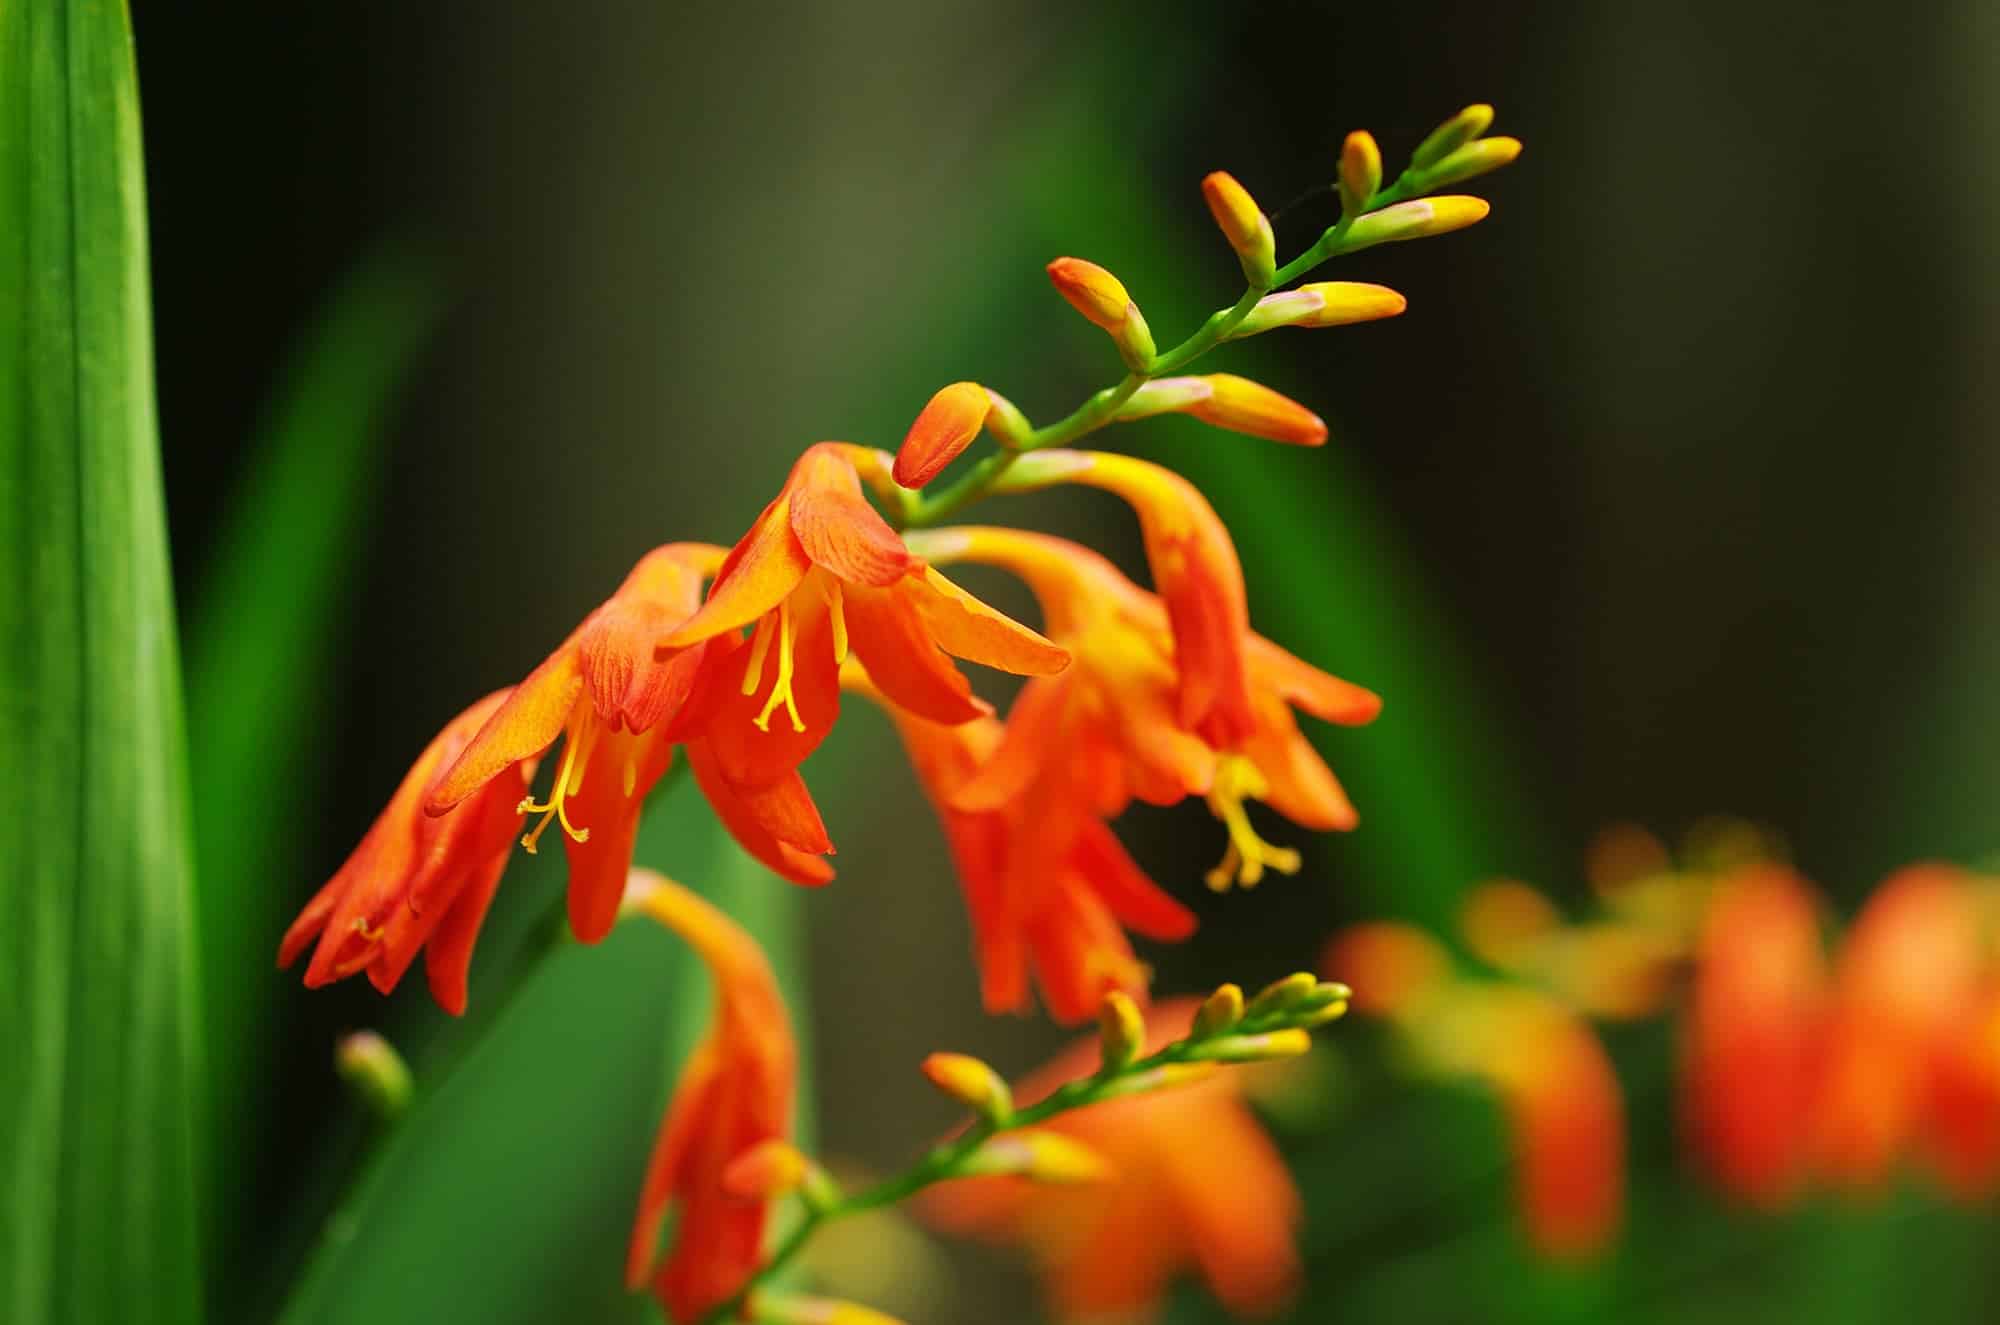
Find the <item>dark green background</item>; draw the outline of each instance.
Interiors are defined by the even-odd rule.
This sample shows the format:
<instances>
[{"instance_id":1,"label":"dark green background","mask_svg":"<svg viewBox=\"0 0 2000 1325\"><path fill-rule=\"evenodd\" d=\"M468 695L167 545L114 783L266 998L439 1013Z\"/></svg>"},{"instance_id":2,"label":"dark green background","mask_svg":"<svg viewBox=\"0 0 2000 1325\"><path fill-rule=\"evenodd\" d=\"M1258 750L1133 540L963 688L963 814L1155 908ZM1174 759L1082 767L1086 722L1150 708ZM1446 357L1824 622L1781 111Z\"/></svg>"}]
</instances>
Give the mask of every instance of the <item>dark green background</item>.
<instances>
[{"instance_id":1,"label":"dark green background","mask_svg":"<svg viewBox=\"0 0 2000 1325\"><path fill-rule=\"evenodd\" d=\"M1456 106L1491 99L1528 152L1482 187L1496 213L1472 233L1360 255L1332 274L1397 285L1412 309L1390 325L1259 339L1210 361L1283 387L1327 416L1334 440L1308 455L1164 421L1112 440L1188 467L1239 534L1259 622L1279 641L1386 694L1384 719L1325 745L1364 813L1357 836L1315 845L1304 877L1212 900L1189 864L1220 846L1201 811L1134 816L1133 847L1206 922L1196 948L1158 954L1163 988L1266 978L1306 962L1342 920L1390 913L1434 920L1481 874L1520 873L1573 893L1575 851L1605 820L1635 816L1671 833L1716 809L1768 821L1837 897L1850 900L1898 861L1991 851L2000 605L1992 539L1999 27L1988 5L1744 4L561 6L147 6L136 16L151 206L160 412L175 566L188 618L201 859L243 848L202 877L212 1058L223 1076L213 1243L222 1319L263 1318L359 1140L326 1063L336 1030L381 1023L415 1046L435 1030L414 987L386 1005L357 983L311 997L267 967L279 928L358 837L413 753L466 700L519 676L651 545L673 538L733 539L803 445L826 436L891 446L935 385L976 376L1046 420L1117 371L1102 342L1049 294L1039 264L1072 252L1119 272L1165 342L1235 295L1234 263L1207 225L1195 181L1227 166L1272 210L1328 180L1341 134L1370 126L1393 163ZM1991 1306L1990 1221L1942 1214L1916 1194L1879 1213L1821 1209L1780 1225L1729 1216L1679 1175L1662 1032L1614 1039L1634 1093L1635 1208L1626 1249L1592 1274L1548 1275L1519 1254L1486 1108L1392 1080L1370 1035L1352 1031L1331 1135L1292 1141L1311 1191L1314 1288L1300 1319L1982 1319ZM664 1077L658 1050L693 981L623 935L603 955L565 954L454 1081L454 1145L416 1146L379 1237L408 1259L337 1277L325 1320L612 1318L612 1275ZM970 1048L1022 1069L1060 1038L1039 1022L982 1019L945 855L882 723L863 713L809 767L841 849L837 884L803 899L731 872L699 826L651 835L660 865L788 912L807 949L820 1133L827 1152L886 1167L950 1119L912 1070L930 1048ZM296 490L343 504L346 553L329 573L279 556L247 575L227 538L266 439L284 435L298 349L344 324L357 367L302 417L350 409L358 444ZM271 761L252 802L204 797L204 741L246 692L203 682L201 625L287 573L323 609L315 637L291 636L285 702L257 718ZM1020 1319L1023 1280L990 1257L963 1257L957 1291L895 1306L931 1323ZM1114 503L1067 495L993 510L1089 537L1135 567L1133 522ZM517 868L475 972L475 1010L556 877ZM1281 246L1301 248L1332 215L1322 194L1279 217ZM341 325L328 299L374 290Z\"/></svg>"}]
</instances>

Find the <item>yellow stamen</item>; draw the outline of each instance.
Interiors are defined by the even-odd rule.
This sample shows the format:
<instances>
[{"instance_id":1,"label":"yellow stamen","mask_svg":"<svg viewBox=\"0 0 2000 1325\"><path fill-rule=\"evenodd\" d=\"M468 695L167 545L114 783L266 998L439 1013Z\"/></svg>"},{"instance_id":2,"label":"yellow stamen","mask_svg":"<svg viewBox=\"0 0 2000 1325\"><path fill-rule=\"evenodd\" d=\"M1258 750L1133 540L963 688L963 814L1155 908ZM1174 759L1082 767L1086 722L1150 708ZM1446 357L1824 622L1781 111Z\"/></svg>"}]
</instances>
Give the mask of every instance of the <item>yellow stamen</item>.
<instances>
[{"instance_id":1,"label":"yellow stamen","mask_svg":"<svg viewBox=\"0 0 2000 1325\"><path fill-rule=\"evenodd\" d=\"M380 942L383 937L384 931L381 927L372 927L367 918L364 916L355 918L352 924L352 931L366 942L372 944Z\"/></svg>"},{"instance_id":2,"label":"yellow stamen","mask_svg":"<svg viewBox=\"0 0 2000 1325\"><path fill-rule=\"evenodd\" d=\"M844 616L844 598L839 580L829 575L824 578L825 596L829 609L835 662L837 666L845 663L849 650L847 627Z\"/></svg>"},{"instance_id":3,"label":"yellow stamen","mask_svg":"<svg viewBox=\"0 0 2000 1325\"><path fill-rule=\"evenodd\" d=\"M789 599L781 601L778 610L778 663L771 693L754 722L761 731L768 731L771 716L780 703L786 707L794 732L804 732L805 725L797 709L791 686L794 670L794 642L795 630ZM761 662L753 653L753 665ZM759 639L764 639L761 629Z\"/></svg>"},{"instance_id":4,"label":"yellow stamen","mask_svg":"<svg viewBox=\"0 0 2000 1325\"><path fill-rule=\"evenodd\" d=\"M769 651L771 636L775 623L773 614L766 614L759 622L752 641L751 652L741 684L741 694L745 696L753 695L760 685L765 661Z\"/></svg>"},{"instance_id":5,"label":"yellow stamen","mask_svg":"<svg viewBox=\"0 0 2000 1325\"><path fill-rule=\"evenodd\" d=\"M1268 793L1268 783L1251 759L1241 755L1226 755L1219 760L1206 803L1228 829L1229 841L1221 862L1205 876L1210 889L1224 892L1234 883L1247 888L1257 885L1267 867L1287 875L1298 872L1303 861L1295 849L1272 845L1259 836L1250 822L1244 804L1247 799L1259 799Z\"/></svg>"},{"instance_id":6,"label":"yellow stamen","mask_svg":"<svg viewBox=\"0 0 2000 1325\"><path fill-rule=\"evenodd\" d=\"M560 822L563 833L580 844L588 840L590 830L572 825L566 811L566 800L580 791L585 768L596 736L596 726L586 718L581 722L573 724L565 739L564 756L546 802L536 802L532 796L524 797L517 806L516 812L522 814L542 814L542 819L520 841L529 854L536 854L540 838L552 820Z\"/></svg>"}]
</instances>

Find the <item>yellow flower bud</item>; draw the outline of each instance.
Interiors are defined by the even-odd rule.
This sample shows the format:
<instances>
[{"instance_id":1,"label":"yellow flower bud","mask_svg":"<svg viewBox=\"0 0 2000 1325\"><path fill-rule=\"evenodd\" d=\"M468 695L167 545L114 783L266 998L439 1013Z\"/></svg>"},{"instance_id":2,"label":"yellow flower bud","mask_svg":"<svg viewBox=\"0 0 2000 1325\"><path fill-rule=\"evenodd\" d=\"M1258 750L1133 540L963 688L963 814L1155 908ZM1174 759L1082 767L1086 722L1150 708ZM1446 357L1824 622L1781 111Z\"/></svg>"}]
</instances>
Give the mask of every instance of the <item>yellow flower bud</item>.
<instances>
[{"instance_id":1,"label":"yellow flower bud","mask_svg":"<svg viewBox=\"0 0 2000 1325\"><path fill-rule=\"evenodd\" d=\"M1100 1070L1108 1074L1123 1068L1138 1057L1144 1042L1145 1028L1143 1017L1134 1001L1122 991L1113 990L1106 994L1100 1006L1100 1046L1102 1065Z\"/></svg>"},{"instance_id":2,"label":"yellow flower bud","mask_svg":"<svg viewBox=\"0 0 2000 1325\"><path fill-rule=\"evenodd\" d=\"M359 1031L344 1036L337 1042L334 1055L336 1072L363 1100L379 1120L390 1121L400 1116L407 1108L414 1091L413 1078L404 1060L385 1038L373 1031Z\"/></svg>"},{"instance_id":3,"label":"yellow flower bud","mask_svg":"<svg viewBox=\"0 0 2000 1325\"><path fill-rule=\"evenodd\" d=\"M868 1307L842 1300L775 1292L761 1288L753 1294L746 1305L746 1318L757 1325L902 1325L897 1319Z\"/></svg>"},{"instance_id":4,"label":"yellow flower bud","mask_svg":"<svg viewBox=\"0 0 2000 1325\"><path fill-rule=\"evenodd\" d=\"M1401 203L1367 214L1356 221L1347 234L1342 250L1350 252L1382 243L1413 239L1446 233L1472 225L1490 213L1490 205L1483 199L1468 196L1448 195L1440 197Z\"/></svg>"},{"instance_id":5,"label":"yellow flower bud","mask_svg":"<svg viewBox=\"0 0 2000 1325\"><path fill-rule=\"evenodd\" d=\"M1294 290L1265 296L1230 334L1232 340L1287 326L1317 328L1342 325L1394 316L1404 311L1408 304L1403 295L1385 286L1368 283L1335 281L1309 284Z\"/></svg>"},{"instance_id":6,"label":"yellow flower bud","mask_svg":"<svg viewBox=\"0 0 2000 1325\"><path fill-rule=\"evenodd\" d=\"M1424 171L1466 144L1480 137L1492 124L1495 112L1490 104L1477 103L1468 106L1442 124L1423 140L1412 156L1412 167Z\"/></svg>"},{"instance_id":7,"label":"yellow flower bud","mask_svg":"<svg viewBox=\"0 0 2000 1325\"><path fill-rule=\"evenodd\" d=\"M1243 1019L1245 1003L1241 988L1233 983L1226 983L1219 987L1203 1003L1197 1013L1190 1033L1192 1038L1208 1038L1227 1032Z\"/></svg>"},{"instance_id":8,"label":"yellow flower bud","mask_svg":"<svg viewBox=\"0 0 2000 1325\"><path fill-rule=\"evenodd\" d=\"M1422 174L1424 188L1431 189L1459 183L1507 165L1518 157L1522 149L1520 140L1504 136L1476 140L1452 152Z\"/></svg>"},{"instance_id":9,"label":"yellow flower bud","mask_svg":"<svg viewBox=\"0 0 2000 1325\"><path fill-rule=\"evenodd\" d=\"M1339 165L1339 191L1344 215L1357 216L1366 210L1368 202L1381 187L1382 167L1380 150L1372 135L1363 129L1349 134L1342 147Z\"/></svg>"},{"instance_id":10,"label":"yellow flower bud","mask_svg":"<svg viewBox=\"0 0 2000 1325\"><path fill-rule=\"evenodd\" d=\"M1200 420L1225 429L1291 445L1318 446L1325 442L1328 428L1320 417L1288 397L1247 379L1227 374L1212 374L1206 379L1212 389L1208 397L1191 403L1187 411Z\"/></svg>"},{"instance_id":11,"label":"yellow flower bud","mask_svg":"<svg viewBox=\"0 0 2000 1325\"><path fill-rule=\"evenodd\" d=\"M1222 1062L1251 1062L1299 1056L1307 1052L1312 1044L1306 1029L1289 1028L1257 1034L1225 1036L1199 1044L1194 1051L1198 1059Z\"/></svg>"},{"instance_id":12,"label":"yellow flower bud","mask_svg":"<svg viewBox=\"0 0 2000 1325\"><path fill-rule=\"evenodd\" d=\"M1011 1116L1013 1108L1010 1088L998 1072L982 1060L968 1055L952 1053L933 1053L924 1060L921 1071L938 1090L969 1107L989 1122L1003 1123Z\"/></svg>"},{"instance_id":13,"label":"yellow flower bud","mask_svg":"<svg viewBox=\"0 0 2000 1325\"><path fill-rule=\"evenodd\" d=\"M720 1181L724 1192L743 1200L771 1200L803 1188L817 1165L795 1147L782 1140L772 1139L758 1144L738 1155L725 1166Z\"/></svg>"},{"instance_id":14,"label":"yellow flower bud","mask_svg":"<svg viewBox=\"0 0 2000 1325\"><path fill-rule=\"evenodd\" d=\"M1104 268L1081 259L1066 257L1051 262L1046 270L1059 293L1089 321L1111 334L1128 366L1136 370L1143 369L1155 356L1155 345L1147 324L1122 284Z\"/></svg>"},{"instance_id":15,"label":"yellow flower bud","mask_svg":"<svg viewBox=\"0 0 2000 1325\"><path fill-rule=\"evenodd\" d=\"M1316 977L1311 972L1298 972L1268 985L1249 1002L1245 1010L1245 1019L1254 1019L1287 1011L1301 1004L1311 997L1318 984Z\"/></svg>"},{"instance_id":16,"label":"yellow flower bud","mask_svg":"<svg viewBox=\"0 0 2000 1325\"><path fill-rule=\"evenodd\" d=\"M1164 1064L1120 1079L1105 1086L1097 1098L1102 1099L1118 1098L1193 1085L1208 1079L1221 1070L1221 1064L1210 1061Z\"/></svg>"},{"instance_id":17,"label":"yellow flower bud","mask_svg":"<svg viewBox=\"0 0 2000 1325\"><path fill-rule=\"evenodd\" d=\"M1238 257L1246 280L1257 290L1269 289L1275 270L1275 238L1269 221L1248 192L1229 173L1217 171L1205 176L1201 187L1213 217Z\"/></svg>"},{"instance_id":18,"label":"yellow flower bud","mask_svg":"<svg viewBox=\"0 0 2000 1325\"><path fill-rule=\"evenodd\" d=\"M1045 1183L1074 1183L1099 1181L1111 1175L1110 1165L1097 1151L1067 1135L1038 1128L1006 1133L989 1140L962 1163L959 1176L1018 1176Z\"/></svg>"}]
</instances>

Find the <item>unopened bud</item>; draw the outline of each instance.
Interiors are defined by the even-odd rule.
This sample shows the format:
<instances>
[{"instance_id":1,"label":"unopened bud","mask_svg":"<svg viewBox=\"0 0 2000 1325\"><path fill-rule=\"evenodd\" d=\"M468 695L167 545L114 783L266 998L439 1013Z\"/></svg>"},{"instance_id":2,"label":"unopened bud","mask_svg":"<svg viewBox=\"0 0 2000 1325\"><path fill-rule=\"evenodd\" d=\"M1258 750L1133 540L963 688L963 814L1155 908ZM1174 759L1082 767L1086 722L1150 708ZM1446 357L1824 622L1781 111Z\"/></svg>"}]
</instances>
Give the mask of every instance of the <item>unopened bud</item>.
<instances>
[{"instance_id":1,"label":"unopened bud","mask_svg":"<svg viewBox=\"0 0 2000 1325\"><path fill-rule=\"evenodd\" d=\"M1413 154L1411 164L1417 170L1426 170L1456 150L1478 138L1491 126L1495 113L1492 105L1478 103L1468 106L1442 124L1425 138Z\"/></svg>"},{"instance_id":2,"label":"unopened bud","mask_svg":"<svg viewBox=\"0 0 2000 1325\"><path fill-rule=\"evenodd\" d=\"M1275 269L1275 238L1269 221L1248 192L1229 173L1217 171L1204 177L1201 188L1214 220L1237 255L1246 280L1254 289L1263 290L1272 286Z\"/></svg>"},{"instance_id":3,"label":"unopened bud","mask_svg":"<svg viewBox=\"0 0 2000 1325\"><path fill-rule=\"evenodd\" d=\"M986 1142L960 1165L959 1176L1018 1176L1045 1183L1075 1183L1099 1181L1110 1175L1110 1166L1096 1150L1066 1135L1046 1130L1032 1129L1002 1134Z\"/></svg>"},{"instance_id":4,"label":"unopened bud","mask_svg":"<svg viewBox=\"0 0 2000 1325\"><path fill-rule=\"evenodd\" d=\"M395 1121L407 1108L414 1091L413 1078L403 1058L386 1039L374 1031L361 1031L342 1036L336 1045L334 1059L337 1073L356 1093L380 1121Z\"/></svg>"},{"instance_id":5,"label":"unopened bud","mask_svg":"<svg viewBox=\"0 0 2000 1325\"><path fill-rule=\"evenodd\" d=\"M1350 1005L1350 998L1342 997L1312 1009L1302 1011L1295 1019L1295 1025L1304 1030L1316 1029L1344 1017L1348 1012Z\"/></svg>"},{"instance_id":6,"label":"unopened bud","mask_svg":"<svg viewBox=\"0 0 2000 1325\"><path fill-rule=\"evenodd\" d=\"M1190 403L1187 412L1206 423L1233 431L1291 445L1317 446L1326 442L1327 426L1316 414L1281 394L1248 379L1226 374L1213 374L1206 378L1212 390L1207 398Z\"/></svg>"},{"instance_id":7,"label":"unopened bud","mask_svg":"<svg viewBox=\"0 0 2000 1325\"><path fill-rule=\"evenodd\" d=\"M1370 283L1334 281L1309 284L1296 289L1264 297L1229 335L1232 340L1287 326L1322 328L1385 318L1402 313L1408 305L1403 295L1385 286Z\"/></svg>"},{"instance_id":8,"label":"unopened bud","mask_svg":"<svg viewBox=\"0 0 2000 1325\"><path fill-rule=\"evenodd\" d=\"M1523 145L1518 139L1509 137L1496 137L1476 140L1454 151L1423 173L1422 184L1428 190L1458 183L1495 170L1510 163L1518 157Z\"/></svg>"},{"instance_id":9,"label":"unopened bud","mask_svg":"<svg viewBox=\"0 0 2000 1325\"><path fill-rule=\"evenodd\" d=\"M1382 243L1407 240L1447 233L1476 223L1490 213L1490 206L1485 200L1470 196L1448 195L1441 197L1400 203L1365 215L1355 222L1346 235L1342 249L1350 252Z\"/></svg>"},{"instance_id":10,"label":"unopened bud","mask_svg":"<svg viewBox=\"0 0 2000 1325\"><path fill-rule=\"evenodd\" d=\"M1369 201L1381 188L1382 166L1380 150L1372 135L1363 129L1348 135L1342 147L1339 165L1339 190L1343 212L1346 216L1357 216L1366 211Z\"/></svg>"},{"instance_id":11,"label":"unopened bud","mask_svg":"<svg viewBox=\"0 0 2000 1325\"><path fill-rule=\"evenodd\" d=\"M1192 1038L1210 1038L1230 1030L1243 1019L1245 1003L1241 988L1233 983L1225 983L1214 991L1203 1003L1196 1014L1190 1034Z\"/></svg>"},{"instance_id":12,"label":"unopened bud","mask_svg":"<svg viewBox=\"0 0 2000 1325\"><path fill-rule=\"evenodd\" d=\"M1251 1062L1300 1056L1312 1046L1310 1036L1305 1029L1288 1028L1256 1034L1223 1036L1194 1046L1193 1052L1198 1059L1222 1062Z\"/></svg>"},{"instance_id":13,"label":"unopened bud","mask_svg":"<svg viewBox=\"0 0 2000 1325\"><path fill-rule=\"evenodd\" d=\"M1319 982L1311 972L1298 972L1267 985L1246 1006L1245 1019L1253 1020L1286 1012L1302 1004L1311 998Z\"/></svg>"},{"instance_id":14,"label":"unopened bud","mask_svg":"<svg viewBox=\"0 0 2000 1325\"><path fill-rule=\"evenodd\" d=\"M995 1124L1001 1124L1011 1117L1013 1108L1011 1092L1005 1080L989 1065L976 1057L953 1053L933 1053L924 1060L922 1070L929 1081L942 1092L970 1108L982 1118Z\"/></svg>"},{"instance_id":15,"label":"unopened bud","mask_svg":"<svg viewBox=\"0 0 2000 1325\"><path fill-rule=\"evenodd\" d=\"M1099 1009L1101 1066L1100 1071L1107 1075L1126 1067L1138 1057L1144 1042L1145 1028L1143 1017L1134 1001L1122 991L1112 990L1105 995Z\"/></svg>"},{"instance_id":16,"label":"unopened bud","mask_svg":"<svg viewBox=\"0 0 2000 1325\"><path fill-rule=\"evenodd\" d=\"M1066 257L1048 263L1048 274L1057 291L1085 318L1112 335L1128 367L1139 370L1149 365L1155 354L1155 345L1148 326L1123 285L1104 268L1084 260Z\"/></svg>"},{"instance_id":17,"label":"unopened bud","mask_svg":"<svg viewBox=\"0 0 2000 1325\"><path fill-rule=\"evenodd\" d=\"M986 429L1000 445L1010 450L1016 450L1028 443L1034 430L1029 420L1008 398L988 388L986 392L989 410L986 419Z\"/></svg>"},{"instance_id":18,"label":"unopened bud","mask_svg":"<svg viewBox=\"0 0 2000 1325\"><path fill-rule=\"evenodd\" d=\"M910 489L921 488L958 457L978 435L990 411L989 394L979 383L966 381L952 384L938 391L925 406L909 430L895 458L892 475L896 483Z\"/></svg>"},{"instance_id":19,"label":"unopened bud","mask_svg":"<svg viewBox=\"0 0 2000 1325\"><path fill-rule=\"evenodd\" d=\"M838 1187L823 1168L795 1147L782 1140L772 1139L755 1145L732 1160L725 1166L719 1183L728 1195L744 1201L769 1201L796 1191L810 1208L817 1210L828 1208L840 1198Z\"/></svg>"},{"instance_id":20,"label":"unopened bud","mask_svg":"<svg viewBox=\"0 0 2000 1325\"><path fill-rule=\"evenodd\" d=\"M841 1300L777 1292L761 1289L751 1295L745 1307L746 1319L758 1325L903 1325L897 1319L871 1308Z\"/></svg>"},{"instance_id":21,"label":"unopened bud","mask_svg":"<svg viewBox=\"0 0 2000 1325\"><path fill-rule=\"evenodd\" d=\"M1096 1096L1099 1100L1119 1098L1188 1086L1207 1080L1221 1070L1221 1064L1210 1061L1163 1064L1119 1079L1104 1086Z\"/></svg>"}]
</instances>

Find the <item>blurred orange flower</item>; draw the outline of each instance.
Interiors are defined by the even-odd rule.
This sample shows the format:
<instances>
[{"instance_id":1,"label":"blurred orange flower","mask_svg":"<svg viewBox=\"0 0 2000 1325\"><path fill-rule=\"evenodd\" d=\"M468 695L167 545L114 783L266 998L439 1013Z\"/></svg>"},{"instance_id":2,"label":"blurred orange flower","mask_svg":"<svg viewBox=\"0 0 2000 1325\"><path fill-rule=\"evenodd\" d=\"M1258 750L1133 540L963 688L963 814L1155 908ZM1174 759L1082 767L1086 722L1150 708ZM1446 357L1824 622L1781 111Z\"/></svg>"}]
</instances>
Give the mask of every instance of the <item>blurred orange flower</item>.
<instances>
[{"instance_id":1,"label":"blurred orange flower","mask_svg":"<svg viewBox=\"0 0 2000 1325\"><path fill-rule=\"evenodd\" d=\"M711 1029L684 1066L661 1126L642 1189L627 1256L627 1285L636 1288L650 1279L655 1293L673 1321L689 1325L735 1294L760 1264L768 1204L734 1194L724 1182L733 1162L760 1146L789 1138L796 1076L796 1050L784 1004L772 970L755 941L724 914L683 887L643 869L631 876L633 905L689 943L711 970L717 1000ZM670 1204L679 1206L672 1247L662 1260L657 1246Z\"/></svg>"},{"instance_id":2,"label":"blurred orange flower","mask_svg":"<svg viewBox=\"0 0 2000 1325\"><path fill-rule=\"evenodd\" d=\"M1281 1310L1296 1290L1301 1270L1292 1235L1303 1214L1301 1201L1285 1164L1240 1095L1243 1074L1223 1071L1191 1084L1091 1105L1040 1125L1081 1142L1109 1162L1114 1174L1105 1182L1052 1188L1016 1178L975 1178L944 1183L920 1198L922 1214L943 1229L1023 1245L1038 1263L1056 1310L1067 1320L1151 1317L1177 1273L1195 1270L1226 1309L1244 1316L1265 1316ZM1095 1039L1078 1044L1022 1083L1015 1094L1030 1105L1062 1084L1096 1070L1098 1049ZM1149 1019L1149 1044L1156 1046L1187 1032L1198 1003L1192 999L1156 1006Z\"/></svg>"}]
</instances>

